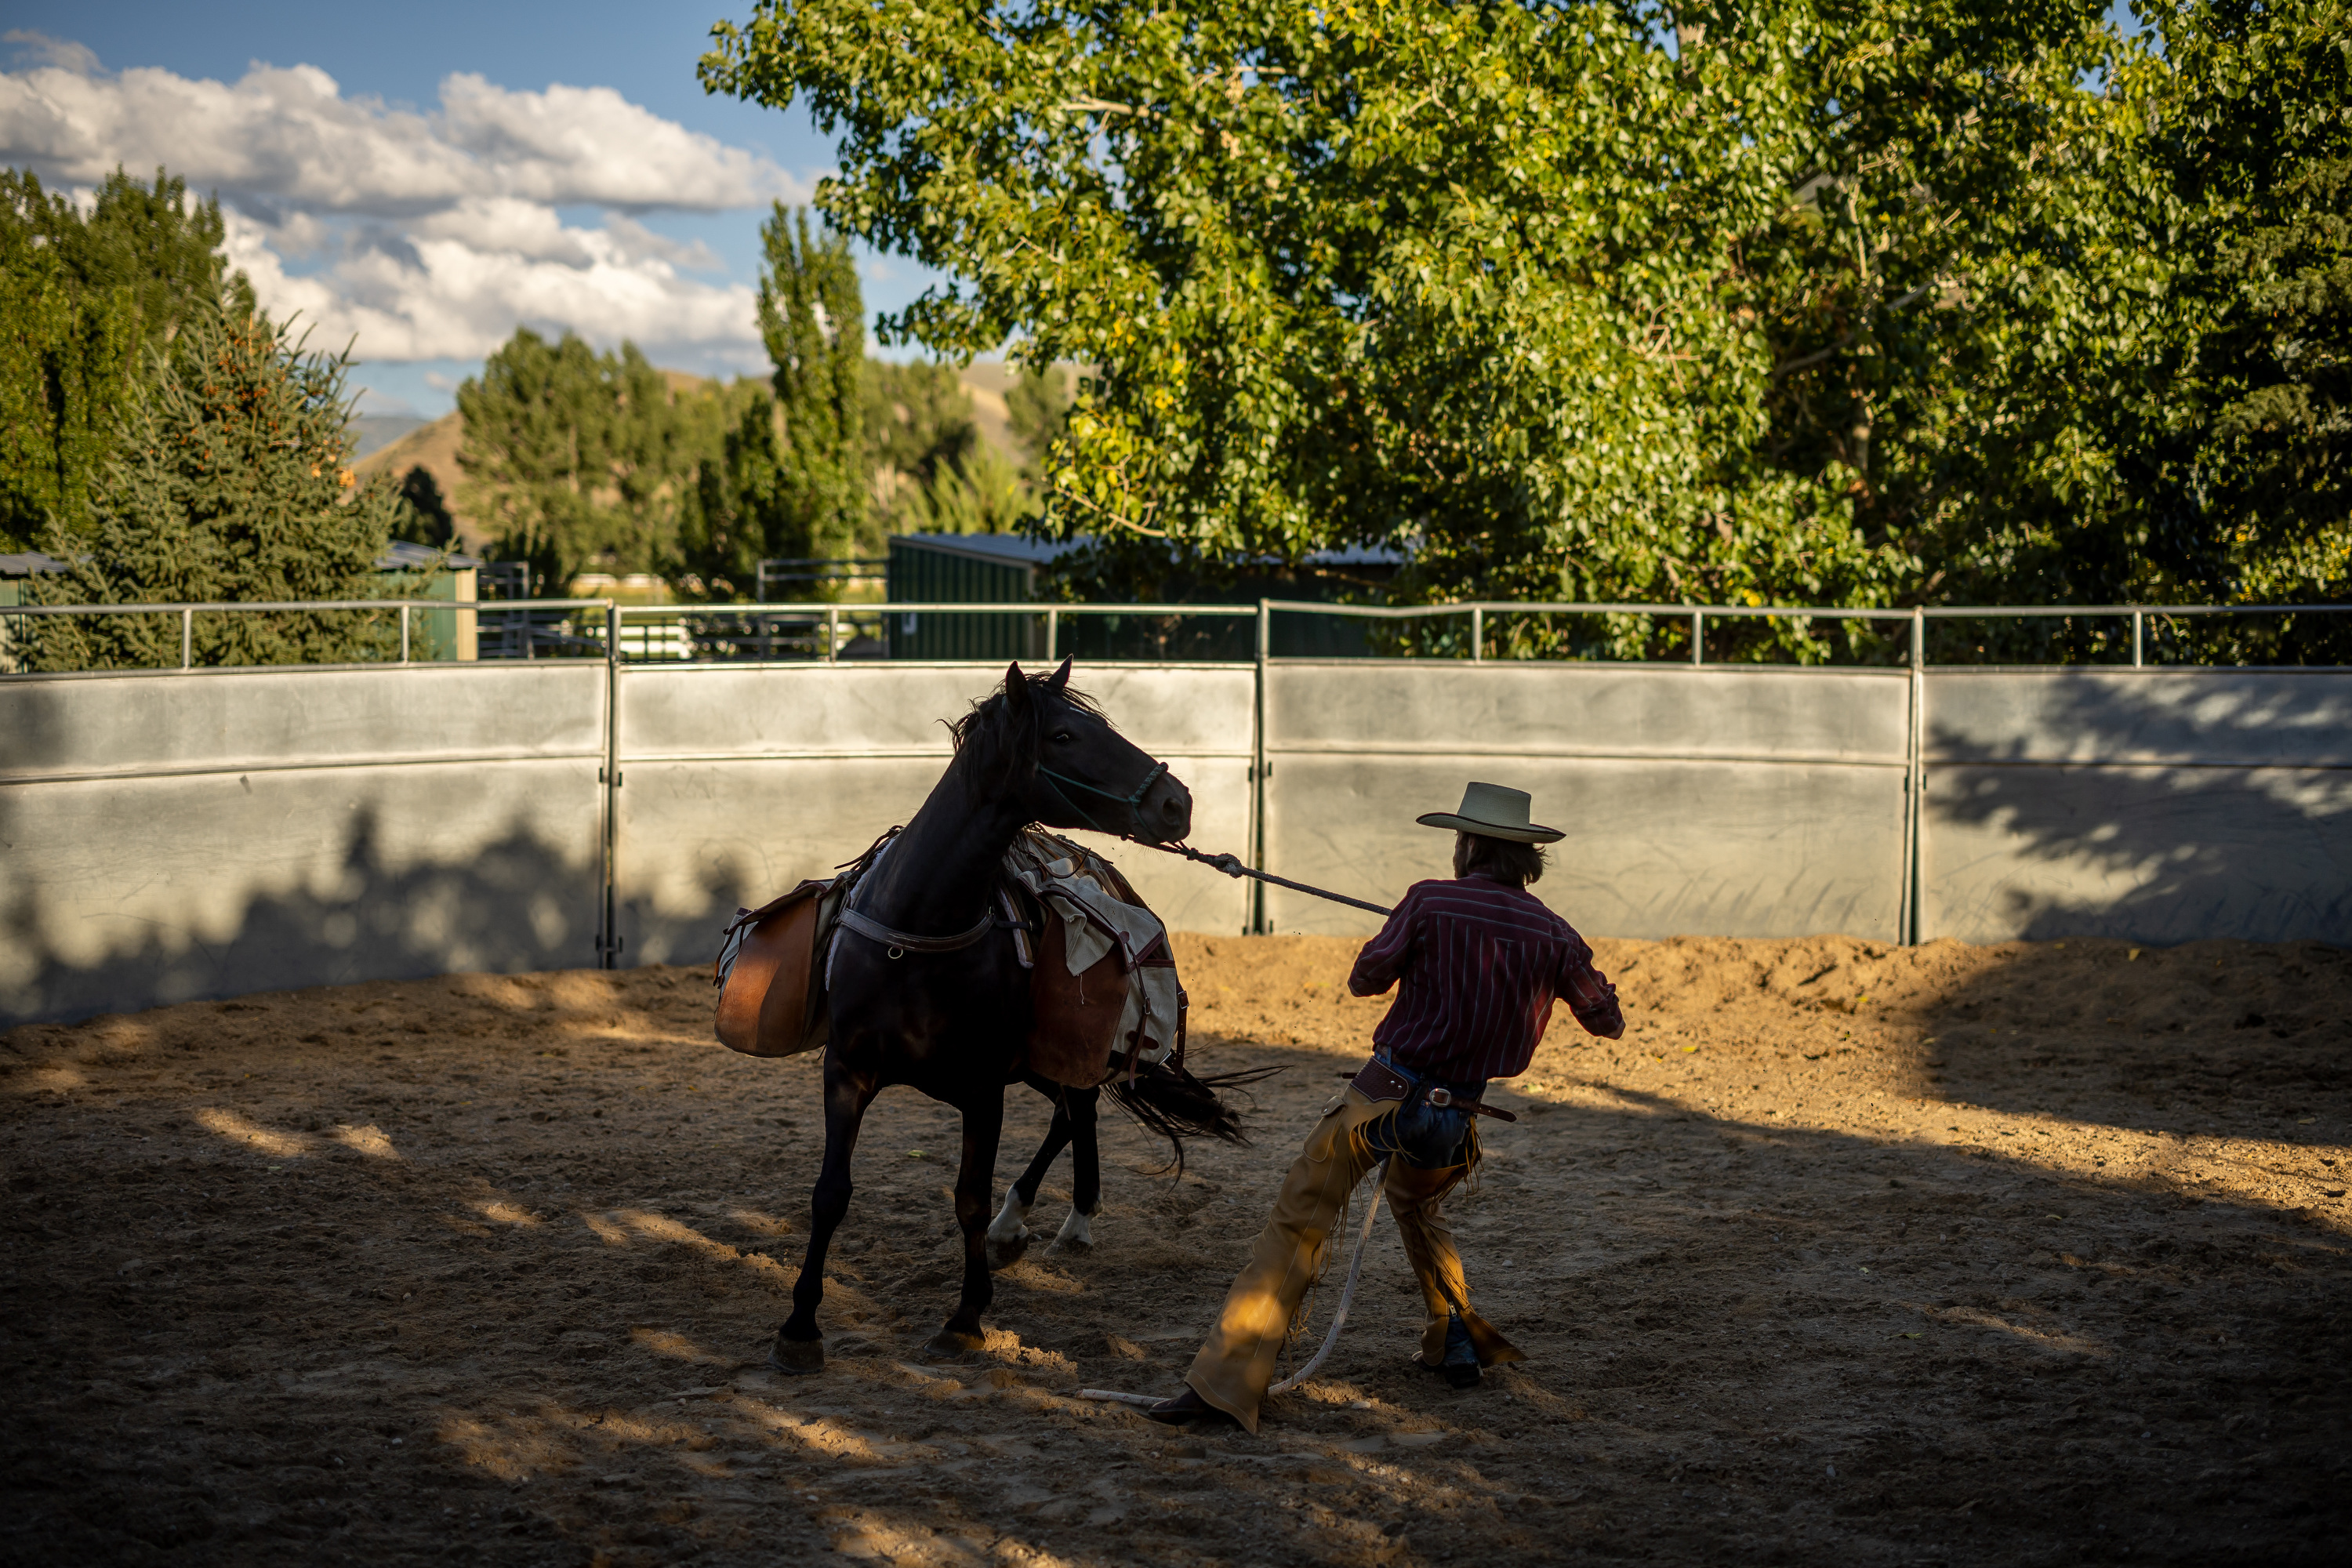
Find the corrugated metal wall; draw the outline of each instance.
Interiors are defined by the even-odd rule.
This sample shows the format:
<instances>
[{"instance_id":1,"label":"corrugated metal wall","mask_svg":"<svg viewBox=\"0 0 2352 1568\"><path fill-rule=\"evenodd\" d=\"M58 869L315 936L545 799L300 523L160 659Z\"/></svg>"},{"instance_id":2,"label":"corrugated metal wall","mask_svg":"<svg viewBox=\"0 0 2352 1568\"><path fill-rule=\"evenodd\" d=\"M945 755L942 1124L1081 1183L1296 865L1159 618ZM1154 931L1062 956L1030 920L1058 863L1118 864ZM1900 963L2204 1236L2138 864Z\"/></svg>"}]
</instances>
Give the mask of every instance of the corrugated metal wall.
<instances>
[{"instance_id":1,"label":"corrugated metal wall","mask_svg":"<svg viewBox=\"0 0 2352 1568\"><path fill-rule=\"evenodd\" d=\"M894 537L889 543L888 595L892 603L1020 603L1032 597L1033 570L1029 566L928 546L907 538ZM889 614L885 624L890 658L902 660L1008 660L1041 658L1044 652L1041 616L971 614L929 615L911 612Z\"/></svg>"},{"instance_id":2,"label":"corrugated metal wall","mask_svg":"<svg viewBox=\"0 0 2352 1568\"><path fill-rule=\"evenodd\" d=\"M1247 854L1260 840L1268 869L1376 900L1444 869L1450 841L1412 817L1452 806L1471 777L1529 788L1539 817L1570 830L1540 893L1594 935L1853 933L1883 940L2105 935L2158 942L2218 936L2352 942L2352 671L1878 671L1350 660L1081 668L1079 681L1194 791L1197 846ZM558 662L5 679L0 681L0 1025L342 980L595 963L608 885L604 812L614 811L609 879L622 962L702 962L731 910L829 868L919 806L949 755L942 725L1002 677L996 667L871 664L630 668ZM1253 918L1244 885L1131 846L1111 849L1173 926L1234 932ZM1264 912L1278 931L1364 931L1371 917L1274 889ZM1925 777L1925 813L1907 810L1912 773ZM618 753L617 788L601 783L606 746Z\"/></svg>"}]
</instances>

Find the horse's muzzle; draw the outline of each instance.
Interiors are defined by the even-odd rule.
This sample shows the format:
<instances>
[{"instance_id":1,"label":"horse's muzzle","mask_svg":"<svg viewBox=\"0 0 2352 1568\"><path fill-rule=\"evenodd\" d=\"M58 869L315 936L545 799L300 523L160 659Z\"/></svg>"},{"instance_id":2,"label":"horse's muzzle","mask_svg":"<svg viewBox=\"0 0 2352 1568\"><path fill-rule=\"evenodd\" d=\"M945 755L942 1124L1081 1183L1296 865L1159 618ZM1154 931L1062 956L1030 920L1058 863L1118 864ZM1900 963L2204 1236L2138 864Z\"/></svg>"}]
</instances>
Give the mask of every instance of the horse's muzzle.
<instances>
[{"instance_id":1,"label":"horse's muzzle","mask_svg":"<svg viewBox=\"0 0 2352 1568\"><path fill-rule=\"evenodd\" d=\"M1138 837L1153 843L1167 843L1183 840L1191 831L1192 800L1188 789L1171 774L1162 773L1135 805Z\"/></svg>"}]
</instances>

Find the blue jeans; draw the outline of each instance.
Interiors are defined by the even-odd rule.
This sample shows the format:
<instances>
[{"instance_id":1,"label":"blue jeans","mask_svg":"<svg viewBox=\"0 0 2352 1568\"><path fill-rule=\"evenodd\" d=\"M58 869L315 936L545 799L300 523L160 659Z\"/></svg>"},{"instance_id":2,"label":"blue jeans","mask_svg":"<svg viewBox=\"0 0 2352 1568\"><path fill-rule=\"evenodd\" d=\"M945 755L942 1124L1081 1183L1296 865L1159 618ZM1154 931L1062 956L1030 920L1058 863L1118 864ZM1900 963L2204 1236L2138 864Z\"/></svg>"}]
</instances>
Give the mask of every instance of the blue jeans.
<instances>
[{"instance_id":1,"label":"blue jeans","mask_svg":"<svg viewBox=\"0 0 2352 1568\"><path fill-rule=\"evenodd\" d=\"M1424 1169L1443 1169L1462 1164L1468 1159L1472 1127L1476 1113L1460 1104L1441 1108L1427 1104L1416 1091L1428 1080L1390 1060L1382 1064L1414 1085L1415 1091L1396 1108L1360 1130L1365 1144L1381 1156L1401 1155L1409 1164ZM1484 1081L1474 1085L1444 1085L1453 1093L1470 1101L1483 1098Z\"/></svg>"}]
</instances>

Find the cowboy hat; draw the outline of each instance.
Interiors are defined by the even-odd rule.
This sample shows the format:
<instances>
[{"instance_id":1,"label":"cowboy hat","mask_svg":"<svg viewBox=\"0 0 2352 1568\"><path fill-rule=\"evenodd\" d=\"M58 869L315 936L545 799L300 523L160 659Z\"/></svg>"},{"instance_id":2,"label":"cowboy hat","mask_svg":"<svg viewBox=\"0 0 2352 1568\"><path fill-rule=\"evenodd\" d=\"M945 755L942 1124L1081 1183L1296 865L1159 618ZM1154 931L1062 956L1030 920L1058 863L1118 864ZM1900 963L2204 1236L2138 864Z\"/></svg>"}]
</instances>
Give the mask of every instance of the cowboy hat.
<instances>
[{"instance_id":1,"label":"cowboy hat","mask_svg":"<svg viewBox=\"0 0 2352 1568\"><path fill-rule=\"evenodd\" d=\"M1415 819L1422 825L1524 843L1550 843L1565 837L1565 832L1529 822L1530 795L1524 792L1495 784L1473 782L1466 785L1460 808L1456 813L1429 813Z\"/></svg>"}]
</instances>

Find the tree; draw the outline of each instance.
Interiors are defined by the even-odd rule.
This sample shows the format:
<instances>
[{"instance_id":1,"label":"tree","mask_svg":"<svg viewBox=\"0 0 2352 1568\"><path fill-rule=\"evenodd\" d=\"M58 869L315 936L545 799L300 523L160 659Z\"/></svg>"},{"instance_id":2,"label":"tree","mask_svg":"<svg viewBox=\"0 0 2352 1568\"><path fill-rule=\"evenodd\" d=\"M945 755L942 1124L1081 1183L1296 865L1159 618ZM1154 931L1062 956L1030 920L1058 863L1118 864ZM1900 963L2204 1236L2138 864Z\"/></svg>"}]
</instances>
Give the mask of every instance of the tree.
<instances>
[{"instance_id":1,"label":"tree","mask_svg":"<svg viewBox=\"0 0 2352 1568\"><path fill-rule=\"evenodd\" d=\"M381 596L375 566L404 509L390 484L357 485L352 471L346 356L309 352L264 316L233 310L188 315L168 348L149 347L147 374L123 419L121 441L95 487L86 532L52 521L42 545L68 564L63 574L34 580L38 599L52 604L267 602ZM351 612L200 615L194 619L193 658L206 667L328 662L379 658L397 645L390 616ZM134 668L179 664L182 629L176 615L43 618L29 632L31 666L46 669Z\"/></svg>"},{"instance_id":2,"label":"tree","mask_svg":"<svg viewBox=\"0 0 2352 1568\"><path fill-rule=\"evenodd\" d=\"M457 542L457 525L432 471L421 464L413 466L399 482L398 492L415 518L409 537L415 542L444 549L454 549Z\"/></svg>"},{"instance_id":3,"label":"tree","mask_svg":"<svg viewBox=\"0 0 2352 1568\"><path fill-rule=\"evenodd\" d=\"M954 367L941 362L867 363L865 421L876 498L895 519L947 475L967 464L982 442L970 398Z\"/></svg>"},{"instance_id":4,"label":"tree","mask_svg":"<svg viewBox=\"0 0 2352 1568\"><path fill-rule=\"evenodd\" d=\"M2255 602L2352 600L2352 3L2325 0L2304 5L2159 3L2147 8L2162 39L2147 158L2172 225L2168 295L2184 325L2177 364L2123 433L2140 505L2135 517L2143 562L2135 585L2147 598ZM2201 635L2210 654L2283 661L2352 652L2352 629L2340 616L2214 625Z\"/></svg>"},{"instance_id":5,"label":"tree","mask_svg":"<svg viewBox=\"0 0 2352 1568\"><path fill-rule=\"evenodd\" d=\"M2170 300L2175 205L2154 186L2143 142L2169 89L2151 51L2109 28L2098 0L1859 0L1855 3L1462 5L1400 0L1325 9L1228 0L1175 12L1067 3L941 9L902 0L763 0L744 26L721 24L701 69L708 87L780 107L803 96L841 154L819 204L848 233L959 275L881 323L885 338L968 354L1016 337L1025 363L1090 362L1050 475L1049 531L1099 535L1107 580L1145 582L1180 559L1283 558L1355 541L1405 546L1414 558L1402 594L1853 604L2105 594L2137 581L2145 501L2133 458L2153 437L2116 409L2155 410L2198 321ZM1777 640L1809 657L1830 651L1822 637L1784 627ZM2334 112L2317 78L2300 101Z\"/></svg>"},{"instance_id":6,"label":"tree","mask_svg":"<svg viewBox=\"0 0 2352 1568\"><path fill-rule=\"evenodd\" d=\"M677 556L669 568L673 584L692 596L718 603L756 598L759 563L787 553L796 542L783 510L784 437L774 400L766 388L740 383L728 393L733 415L716 452L698 462L680 521Z\"/></svg>"},{"instance_id":7,"label":"tree","mask_svg":"<svg viewBox=\"0 0 2352 1568\"><path fill-rule=\"evenodd\" d=\"M869 365L865 358L862 298L845 238L829 229L812 236L804 209L794 213L778 203L761 228L764 250L757 317L773 370L768 393L732 391L724 441L699 464L673 570L689 592L715 601L753 596L759 561L839 559L880 548L870 513L877 466L909 454L901 447L919 438L893 416L898 369Z\"/></svg>"},{"instance_id":8,"label":"tree","mask_svg":"<svg viewBox=\"0 0 2352 1568\"><path fill-rule=\"evenodd\" d=\"M225 226L216 200L189 201L184 183L159 170L151 188L116 170L98 189L88 215L65 195L48 193L30 172L0 171L0 543L25 545L54 521L75 532L85 525L92 486L112 450L117 430L149 349L164 346L192 316L217 311L226 289L230 310L250 312L254 298L242 274L230 273L222 252Z\"/></svg>"},{"instance_id":9,"label":"tree","mask_svg":"<svg viewBox=\"0 0 2352 1568\"><path fill-rule=\"evenodd\" d=\"M1039 482L1053 465L1055 448L1066 436L1073 390L1069 374L1060 366L1035 367L1024 365L1017 367L1016 378L1006 398L1011 431L1024 449L1024 478Z\"/></svg>"},{"instance_id":10,"label":"tree","mask_svg":"<svg viewBox=\"0 0 2352 1568\"><path fill-rule=\"evenodd\" d=\"M494 529L493 555L530 563L534 594L560 595L572 577L593 563L617 571L654 572L675 556L679 521L698 464L719 448L728 409L715 388L701 384L681 392L629 342L602 356L569 331L554 343L522 327L457 392L466 433L458 458L467 477L460 492L466 508Z\"/></svg>"},{"instance_id":11,"label":"tree","mask_svg":"<svg viewBox=\"0 0 2352 1568\"><path fill-rule=\"evenodd\" d=\"M765 253L759 299L760 328L773 368L772 384L783 429L777 498L780 554L816 558L845 557L863 540L866 524L870 459L865 445L864 315L861 293L846 237L827 226L812 238L806 209L790 212L779 202L761 229Z\"/></svg>"}]
</instances>

